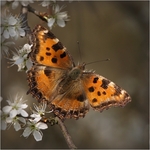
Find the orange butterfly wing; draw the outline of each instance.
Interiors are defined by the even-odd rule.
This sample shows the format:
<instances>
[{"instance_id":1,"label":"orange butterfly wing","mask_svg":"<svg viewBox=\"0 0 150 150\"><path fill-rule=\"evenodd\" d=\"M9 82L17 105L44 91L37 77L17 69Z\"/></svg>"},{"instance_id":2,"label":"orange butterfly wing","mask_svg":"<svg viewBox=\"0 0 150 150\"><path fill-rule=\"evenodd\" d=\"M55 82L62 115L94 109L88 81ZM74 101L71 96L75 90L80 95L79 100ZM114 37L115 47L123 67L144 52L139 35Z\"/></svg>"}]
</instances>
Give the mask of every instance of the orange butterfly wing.
<instances>
[{"instance_id":1,"label":"orange butterfly wing","mask_svg":"<svg viewBox=\"0 0 150 150\"><path fill-rule=\"evenodd\" d=\"M88 101L86 100L85 93L84 91L81 91L82 87L75 84L75 88L70 80L66 83L60 83L61 81L65 81L71 69L75 66L73 61L71 57L66 50L66 49L59 41L55 36L55 35L48 30L39 25L33 30L33 35L32 40L33 44L31 54L30 52L29 56L34 64L30 71L28 71L27 76L28 83L30 88L27 93L31 93L33 97L35 97L39 102L47 100L50 109L55 111L53 112L62 119L67 118L73 118L77 119L80 117L84 117L85 113L88 111L89 107ZM68 85L68 82L70 82L70 85ZM62 91L63 89L63 93L59 91ZM81 98L82 96L82 100L81 102ZM60 87L63 86L62 88Z\"/></svg>"},{"instance_id":2,"label":"orange butterfly wing","mask_svg":"<svg viewBox=\"0 0 150 150\"><path fill-rule=\"evenodd\" d=\"M27 93L31 93L33 96L34 97L40 102L44 100L49 100L52 96L54 92L58 90L56 89L61 79L61 78L59 77L64 76L65 72L61 71L63 70L48 67L44 66L36 66L36 65L32 67L30 71L29 70L27 74L27 78L29 85L30 89L29 90Z\"/></svg>"},{"instance_id":3,"label":"orange butterfly wing","mask_svg":"<svg viewBox=\"0 0 150 150\"><path fill-rule=\"evenodd\" d=\"M92 73L85 73L83 79L83 84L85 91L87 95L87 97L92 108L96 109L94 110L102 111L105 109L107 109L113 106L124 106L129 102L131 101L131 98L127 92L111 81L107 79L102 76Z\"/></svg>"},{"instance_id":4,"label":"orange butterfly wing","mask_svg":"<svg viewBox=\"0 0 150 150\"><path fill-rule=\"evenodd\" d=\"M71 57L66 50L66 49L62 44L55 36L54 34L45 28L39 25L33 30L32 39L33 44L31 54L30 52L29 57L31 57L31 59L35 64L39 64L43 65L48 66L59 68L70 68L74 65L73 61Z\"/></svg>"},{"instance_id":5,"label":"orange butterfly wing","mask_svg":"<svg viewBox=\"0 0 150 150\"><path fill-rule=\"evenodd\" d=\"M62 119L69 118L73 118L77 119L80 117L84 117L87 112L88 112L89 108L89 103L87 99L86 94L81 83L80 77L76 79L78 80L70 80L70 76L67 74L66 70L62 70L58 68L53 68L45 66L36 66L35 64L29 72L27 77L29 84L30 88L28 92L32 94L39 102L47 100L49 108L54 111L54 114L58 116Z\"/></svg>"},{"instance_id":6,"label":"orange butterfly wing","mask_svg":"<svg viewBox=\"0 0 150 150\"><path fill-rule=\"evenodd\" d=\"M87 112L88 112L89 108L89 103L86 97L85 91L83 91L83 87L82 86L75 83L71 87L69 84L68 88L70 89L66 90L63 94L58 94L49 105L50 109L53 109L55 114L62 119L71 118L79 119L77 118L82 117L84 117ZM64 85L67 87L67 86L65 83ZM70 83L71 85L71 82Z\"/></svg>"}]
</instances>

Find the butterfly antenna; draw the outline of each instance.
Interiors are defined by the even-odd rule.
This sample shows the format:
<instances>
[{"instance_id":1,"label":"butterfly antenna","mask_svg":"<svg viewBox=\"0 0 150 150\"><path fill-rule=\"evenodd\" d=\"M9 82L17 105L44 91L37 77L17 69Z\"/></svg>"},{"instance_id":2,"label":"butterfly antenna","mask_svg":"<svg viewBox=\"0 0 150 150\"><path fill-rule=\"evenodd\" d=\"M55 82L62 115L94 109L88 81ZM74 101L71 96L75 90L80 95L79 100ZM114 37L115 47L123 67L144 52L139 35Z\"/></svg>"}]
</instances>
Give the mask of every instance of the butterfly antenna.
<instances>
[{"instance_id":1,"label":"butterfly antenna","mask_svg":"<svg viewBox=\"0 0 150 150\"><path fill-rule=\"evenodd\" d=\"M87 65L99 62L107 61L111 60L108 58L107 59L94 61L92 62L86 63L86 65Z\"/></svg>"},{"instance_id":2,"label":"butterfly antenna","mask_svg":"<svg viewBox=\"0 0 150 150\"><path fill-rule=\"evenodd\" d=\"M78 42L77 40L79 54L80 56L80 60L82 63L82 58L80 46L79 40Z\"/></svg>"}]
</instances>

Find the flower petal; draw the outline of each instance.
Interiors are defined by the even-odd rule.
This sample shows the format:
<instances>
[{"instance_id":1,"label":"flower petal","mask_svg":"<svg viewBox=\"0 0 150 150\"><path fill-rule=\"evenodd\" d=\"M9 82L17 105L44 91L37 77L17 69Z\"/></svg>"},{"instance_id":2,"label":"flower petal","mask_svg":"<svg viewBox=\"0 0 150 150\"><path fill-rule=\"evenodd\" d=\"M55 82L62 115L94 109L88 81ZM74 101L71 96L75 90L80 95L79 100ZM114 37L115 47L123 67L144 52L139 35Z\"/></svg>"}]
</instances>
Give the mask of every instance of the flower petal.
<instances>
[{"instance_id":1,"label":"flower petal","mask_svg":"<svg viewBox=\"0 0 150 150\"><path fill-rule=\"evenodd\" d=\"M53 25L55 21L55 19L54 18L50 18L49 20L48 18L48 26L51 28Z\"/></svg>"},{"instance_id":2,"label":"flower petal","mask_svg":"<svg viewBox=\"0 0 150 150\"><path fill-rule=\"evenodd\" d=\"M11 110L13 108L10 106L4 106L2 109L4 113L8 114Z\"/></svg>"},{"instance_id":3,"label":"flower petal","mask_svg":"<svg viewBox=\"0 0 150 150\"><path fill-rule=\"evenodd\" d=\"M24 110L20 110L22 111L20 112L23 117L28 117L28 113Z\"/></svg>"},{"instance_id":4,"label":"flower petal","mask_svg":"<svg viewBox=\"0 0 150 150\"><path fill-rule=\"evenodd\" d=\"M25 124L26 124L26 120L24 118L20 117L18 118L19 120L20 121Z\"/></svg>"},{"instance_id":5,"label":"flower petal","mask_svg":"<svg viewBox=\"0 0 150 150\"><path fill-rule=\"evenodd\" d=\"M58 18L57 23L60 27L65 27L65 21L61 19L59 19Z\"/></svg>"},{"instance_id":6,"label":"flower petal","mask_svg":"<svg viewBox=\"0 0 150 150\"><path fill-rule=\"evenodd\" d=\"M48 7L50 3L49 1L44 1L41 3L42 7Z\"/></svg>"},{"instance_id":7,"label":"flower petal","mask_svg":"<svg viewBox=\"0 0 150 150\"><path fill-rule=\"evenodd\" d=\"M41 120L41 117L37 117L32 121L35 123L36 123Z\"/></svg>"},{"instance_id":8,"label":"flower petal","mask_svg":"<svg viewBox=\"0 0 150 150\"><path fill-rule=\"evenodd\" d=\"M21 128L20 124L16 121L14 124L14 128L16 132L17 131L21 129Z\"/></svg>"},{"instance_id":9,"label":"flower petal","mask_svg":"<svg viewBox=\"0 0 150 150\"><path fill-rule=\"evenodd\" d=\"M41 118L40 114L31 114L30 116L33 118Z\"/></svg>"},{"instance_id":10,"label":"flower petal","mask_svg":"<svg viewBox=\"0 0 150 150\"><path fill-rule=\"evenodd\" d=\"M5 120L2 120L1 123L1 130L6 130L7 126L7 124Z\"/></svg>"},{"instance_id":11,"label":"flower petal","mask_svg":"<svg viewBox=\"0 0 150 150\"><path fill-rule=\"evenodd\" d=\"M30 58L26 61L27 72L29 70L30 70L33 65L33 64Z\"/></svg>"},{"instance_id":12,"label":"flower petal","mask_svg":"<svg viewBox=\"0 0 150 150\"><path fill-rule=\"evenodd\" d=\"M60 10L60 9L59 5L56 5L53 7L55 14L59 12Z\"/></svg>"},{"instance_id":13,"label":"flower petal","mask_svg":"<svg viewBox=\"0 0 150 150\"><path fill-rule=\"evenodd\" d=\"M8 39L9 37L9 33L7 29L5 30L4 30L3 34L4 38Z\"/></svg>"},{"instance_id":14,"label":"flower petal","mask_svg":"<svg viewBox=\"0 0 150 150\"><path fill-rule=\"evenodd\" d=\"M15 109L14 109L10 111L10 118L14 118L17 114L17 110Z\"/></svg>"},{"instance_id":15,"label":"flower petal","mask_svg":"<svg viewBox=\"0 0 150 150\"><path fill-rule=\"evenodd\" d=\"M42 139L42 135L39 131L35 130L33 133L33 135L36 141L41 141Z\"/></svg>"},{"instance_id":16,"label":"flower petal","mask_svg":"<svg viewBox=\"0 0 150 150\"><path fill-rule=\"evenodd\" d=\"M32 51L31 50L32 45L26 44L23 46L23 50L24 48L28 53Z\"/></svg>"},{"instance_id":17,"label":"flower petal","mask_svg":"<svg viewBox=\"0 0 150 150\"><path fill-rule=\"evenodd\" d=\"M30 127L26 127L23 133L24 138L25 137L28 137L32 132L31 128Z\"/></svg>"},{"instance_id":18,"label":"flower petal","mask_svg":"<svg viewBox=\"0 0 150 150\"><path fill-rule=\"evenodd\" d=\"M23 63L24 59L21 57L19 58L18 56L18 58L15 62L14 64L19 65L22 63Z\"/></svg>"},{"instance_id":19,"label":"flower petal","mask_svg":"<svg viewBox=\"0 0 150 150\"><path fill-rule=\"evenodd\" d=\"M9 20L8 18L8 24L10 25L14 25L18 22L17 21L13 16L10 16Z\"/></svg>"},{"instance_id":20,"label":"flower petal","mask_svg":"<svg viewBox=\"0 0 150 150\"><path fill-rule=\"evenodd\" d=\"M29 106L26 104L21 104L21 108L25 109L26 108Z\"/></svg>"},{"instance_id":21,"label":"flower petal","mask_svg":"<svg viewBox=\"0 0 150 150\"><path fill-rule=\"evenodd\" d=\"M13 118L7 117L6 120L7 123L12 123L13 122Z\"/></svg>"},{"instance_id":22,"label":"flower petal","mask_svg":"<svg viewBox=\"0 0 150 150\"><path fill-rule=\"evenodd\" d=\"M23 37L24 35L25 37L25 32L22 28L18 28L19 34L19 35Z\"/></svg>"},{"instance_id":23,"label":"flower petal","mask_svg":"<svg viewBox=\"0 0 150 150\"><path fill-rule=\"evenodd\" d=\"M36 125L37 128L42 129L47 129L48 128L47 124L40 122L39 121Z\"/></svg>"},{"instance_id":24,"label":"flower petal","mask_svg":"<svg viewBox=\"0 0 150 150\"><path fill-rule=\"evenodd\" d=\"M15 37L17 33L16 32L14 27L10 27L8 28L9 34L11 37Z\"/></svg>"},{"instance_id":25,"label":"flower petal","mask_svg":"<svg viewBox=\"0 0 150 150\"><path fill-rule=\"evenodd\" d=\"M19 2L16 1L12 3L12 9L14 9L18 7L19 3Z\"/></svg>"}]
</instances>

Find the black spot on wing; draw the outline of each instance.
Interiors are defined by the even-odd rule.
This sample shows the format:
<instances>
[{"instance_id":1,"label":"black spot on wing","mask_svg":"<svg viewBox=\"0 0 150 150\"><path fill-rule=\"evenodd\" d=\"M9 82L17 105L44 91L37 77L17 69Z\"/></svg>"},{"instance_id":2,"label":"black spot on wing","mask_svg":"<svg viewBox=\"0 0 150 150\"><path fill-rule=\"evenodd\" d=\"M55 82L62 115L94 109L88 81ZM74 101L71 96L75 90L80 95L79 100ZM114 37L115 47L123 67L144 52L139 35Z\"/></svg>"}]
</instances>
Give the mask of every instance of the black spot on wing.
<instances>
[{"instance_id":1,"label":"black spot on wing","mask_svg":"<svg viewBox=\"0 0 150 150\"><path fill-rule=\"evenodd\" d=\"M49 51L51 49L48 47L46 47L46 50Z\"/></svg>"},{"instance_id":2,"label":"black spot on wing","mask_svg":"<svg viewBox=\"0 0 150 150\"><path fill-rule=\"evenodd\" d=\"M98 96L101 96L101 92L99 90L97 93Z\"/></svg>"},{"instance_id":3,"label":"black spot on wing","mask_svg":"<svg viewBox=\"0 0 150 150\"><path fill-rule=\"evenodd\" d=\"M47 68L45 68L44 73L46 76L50 76L51 72L51 70Z\"/></svg>"},{"instance_id":4,"label":"black spot on wing","mask_svg":"<svg viewBox=\"0 0 150 150\"><path fill-rule=\"evenodd\" d=\"M109 80L105 79L103 79L102 82L101 86L103 89L107 89L110 82Z\"/></svg>"},{"instance_id":5,"label":"black spot on wing","mask_svg":"<svg viewBox=\"0 0 150 150\"><path fill-rule=\"evenodd\" d=\"M57 52L59 50L64 48L61 42L59 42L55 44L51 47Z\"/></svg>"},{"instance_id":6,"label":"black spot on wing","mask_svg":"<svg viewBox=\"0 0 150 150\"><path fill-rule=\"evenodd\" d=\"M93 103L97 102L97 99L95 97L92 101Z\"/></svg>"},{"instance_id":7,"label":"black spot on wing","mask_svg":"<svg viewBox=\"0 0 150 150\"><path fill-rule=\"evenodd\" d=\"M46 55L49 56L52 54L50 52L46 52Z\"/></svg>"},{"instance_id":8,"label":"black spot on wing","mask_svg":"<svg viewBox=\"0 0 150 150\"><path fill-rule=\"evenodd\" d=\"M98 79L100 78L96 77L93 79L93 83L97 83Z\"/></svg>"},{"instance_id":9,"label":"black spot on wing","mask_svg":"<svg viewBox=\"0 0 150 150\"><path fill-rule=\"evenodd\" d=\"M50 32L48 32L44 35L44 39L51 38L51 39L55 39L56 38L54 34L53 33L49 31Z\"/></svg>"},{"instance_id":10,"label":"black spot on wing","mask_svg":"<svg viewBox=\"0 0 150 150\"><path fill-rule=\"evenodd\" d=\"M60 54L60 58L62 58L66 57L66 52L62 52L64 53Z\"/></svg>"},{"instance_id":11,"label":"black spot on wing","mask_svg":"<svg viewBox=\"0 0 150 150\"><path fill-rule=\"evenodd\" d=\"M40 61L43 61L44 59L44 57L42 56L40 56Z\"/></svg>"},{"instance_id":12,"label":"black spot on wing","mask_svg":"<svg viewBox=\"0 0 150 150\"><path fill-rule=\"evenodd\" d=\"M57 58L53 58L50 60L54 63L57 63Z\"/></svg>"},{"instance_id":13,"label":"black spot on wing","mask_svg":"<svg viewBox=\"0 0 150 150\"><path fill-rule=\"evenodd\" d=\"M78 101L83 102L85 99L85 95L82 94L78 96L77 99Z\"/></svg>"},{"instance_id":14,"label":"black spot on wing","mask_svg":"<svg viewBox=\"0 0 150 150\"><path fill-rule=\"evenodd\" d=\"M104 91L101 93L104 95L106 95L106 92Z\"/></svg>"},{"instance_id":15,"label":"black spot on wing","mask_svg":"<svg viewBox=\"0 0 150 150\"><path fill-rule=\"evenodd\" d=\"M94 87L92 86L88 88L89 92L94 92Z\"/></svg>"}]
</instances>

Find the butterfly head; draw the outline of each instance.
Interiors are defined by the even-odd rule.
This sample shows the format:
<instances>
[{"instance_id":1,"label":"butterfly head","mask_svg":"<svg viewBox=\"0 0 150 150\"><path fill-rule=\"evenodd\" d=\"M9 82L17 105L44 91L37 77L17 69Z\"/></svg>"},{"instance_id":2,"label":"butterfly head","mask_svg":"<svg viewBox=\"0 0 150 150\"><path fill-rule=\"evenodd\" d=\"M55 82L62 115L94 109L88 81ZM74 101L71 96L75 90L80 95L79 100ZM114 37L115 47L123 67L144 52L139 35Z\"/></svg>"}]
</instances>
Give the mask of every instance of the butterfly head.
<instances>
[{"instance_id":1,"label":"butterfly head","mask_svg":"<svg viewBox=\"0 0 150 150\"><path fill-rule=\"evenodd\" d=\"M75 80L80 77L81 77L83 72L85 69L85 63L81 64L80 64L75 67L73 67L69 74L70 79Z\"/></svg>"}]
</instances>

